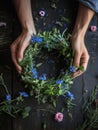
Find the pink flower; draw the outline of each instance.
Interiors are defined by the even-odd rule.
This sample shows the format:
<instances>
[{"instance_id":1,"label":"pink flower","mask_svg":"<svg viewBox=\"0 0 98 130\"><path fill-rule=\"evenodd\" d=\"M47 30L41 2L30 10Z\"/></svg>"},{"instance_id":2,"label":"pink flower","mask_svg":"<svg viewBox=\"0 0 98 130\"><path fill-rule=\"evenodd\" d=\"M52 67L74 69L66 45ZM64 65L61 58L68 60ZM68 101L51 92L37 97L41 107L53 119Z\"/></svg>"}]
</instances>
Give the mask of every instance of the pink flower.
<instances>
[{"instance_id":1,"label":"pink flower","mask_svg":"<svg viewBox=\"0 0 98 130\"><path fill-rule=\"evenodd\" d=\"M45 16L45 11L39 11L39 15L43 17Z\"/></svg>"},{"instance_id":2,"label":"pink flower","mask_svg":"<svg viewBox=\"0 0 98 130\"><path fill-rule=\"evenodd\" d=\"M58 111L55 115L55 120L59 122L61 122L63 119L63 113L59 112Z\"/></svg>"},{"instance_id":3,"label":"pink flower","mask_svg":"<svg viewBox=\"0 0 98 130\"><path fill-rule=\"evenodd\" d=\"M97 30L97 27L95 26L91 26L90 29L93 33L94 32Z\"/></svg>"}]
</instances>

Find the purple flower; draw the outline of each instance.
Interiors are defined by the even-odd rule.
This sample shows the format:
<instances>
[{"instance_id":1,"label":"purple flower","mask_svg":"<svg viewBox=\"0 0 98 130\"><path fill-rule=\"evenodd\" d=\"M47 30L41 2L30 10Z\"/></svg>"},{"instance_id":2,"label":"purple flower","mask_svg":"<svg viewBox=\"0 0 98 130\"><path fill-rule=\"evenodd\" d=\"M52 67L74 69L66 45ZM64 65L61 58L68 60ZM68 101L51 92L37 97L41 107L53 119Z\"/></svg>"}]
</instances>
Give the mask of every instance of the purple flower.
<instances>
[{"instance_id":1,"label":"purple flower","mask_svg":"<svg viewBox=\"0 0 98 130\"><path fill-rule=\"evenodd\" d=\"M41 74L43 75L39 77L39 80L46 80L46 74Z\"/></svg>"},{"instance_id":2,"label":"purple flower","mask_svg":"<svg viewBox=\"0 0 98 130\"><path fill-rule=\"evenodd\" d=\"M44 12L46 11L43 10L39 11L39 15L42 17L44 17L46 13Z\"/></svg>"},{"instance_id":3,"label":"purple flower","mask_svg":"<svg viewBox=\"0 0 98 130\"><path fill-rule=\"evenodd\" d=\"M32 71L33 77L34 79L38 78L38 74L35 68L31 68L31 73Z\"/></svg>"},{"instance_id":4,"label":"purple flower","mask_svg":"<svg viewBox=\"0 0 98 130\"><path fill-rule=\"evenodd\" d=\"M59 79L60 80L56 80L56 84L62 84L63 82L63 80Z\"/></svg>"},{"instance_id":5,"label":"purple flower","mask_svg":"<svg viewBox=\"0 0 98 130\"><path fill-rule=\"evenodd\" d=\"M74 95L69 91L68 90L67 96L72 100L74 100Z\"/></svg>"},{"instance_id":6,"label":"purple flower","mask_svg":"<svg viewBox=\"0 0 98 130\"><path fill-rule=\"evenodd\" d=\"M38 42L36 43L41 43L42 42L42 38L38 37L34 35L33 37L32 35L31 42L33 43Z\"/></svg>"},{"instance_id":7,"label":"purple flower","mask_svg":"<svg viewBox=\"0 0 98 130\"><path fill-rule=\"evenodd\" d=\"M76 73L76 69L75 66L70 66L70 72L74 73L75 71Z\"/></svg>"},{"instance_id":8,"label":"purple flower","mask_svg":"<svg viewBox=\"0 0 98 130\"><path fill-rule=\"evenodd\" d=\"M55 120L59 122L63 121L63 113L59 112L58 111L55 115Z\"/></svg>"},{"instance_id":9,"label":"purple flower","mask_svg":"<svg viewBox=\"0 0 98 130\"><path fill-rule=\"evenodd\" d=\"M6 94L6 99L7 101L11 101L11 95L9 93L7 96Z\"/></svg>"},{"instance_id":10,"label":"purple flower","mask_svg":"<svg viewBox=\"0 0 98 130\"><path fill-rule=\"evenodd\" d=\"M19 94L23 97L29 97L28 93L24 92L25 91L20 91Z\"/></svg>"}]
</instances>

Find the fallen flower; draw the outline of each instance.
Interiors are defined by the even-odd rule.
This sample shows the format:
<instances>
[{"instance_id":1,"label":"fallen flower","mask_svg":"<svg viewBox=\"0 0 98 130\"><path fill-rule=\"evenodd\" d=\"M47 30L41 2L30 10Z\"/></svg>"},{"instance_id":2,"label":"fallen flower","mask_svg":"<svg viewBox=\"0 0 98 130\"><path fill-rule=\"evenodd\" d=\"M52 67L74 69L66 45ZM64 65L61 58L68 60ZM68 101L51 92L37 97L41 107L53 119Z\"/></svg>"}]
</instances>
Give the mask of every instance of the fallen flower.
<instances>
[{"instance_id":1,"label":"fallen flower","mask_svg":"<svg viewBox=\"0 0 98 130\"><path fill-rule=\"evenodd\" d=\"M90 29L93 33L94 32L97 30L97 27L95 26L91 26Z\"/></svg>"},{"instance_id":2,"label":"fallen flower","mask_svg":"<svg viewBox=\"0 0 98 130\"><path fill-rule=\"evenodd\" d=\"M58 111L55 115L55 120L59 122L63 121L63 113L59 112Z\"/></svg>"},{"instance_id":3,"label":"fallen flower","mask_svg":"<svg viewBox=\"0 0 98 130\"><path fill-rule=\"evenodd\" d=\"M43 17L45 16L45 11L41 10L40 12L39 10L39 15Z\"/></svg>"}]
</instances>

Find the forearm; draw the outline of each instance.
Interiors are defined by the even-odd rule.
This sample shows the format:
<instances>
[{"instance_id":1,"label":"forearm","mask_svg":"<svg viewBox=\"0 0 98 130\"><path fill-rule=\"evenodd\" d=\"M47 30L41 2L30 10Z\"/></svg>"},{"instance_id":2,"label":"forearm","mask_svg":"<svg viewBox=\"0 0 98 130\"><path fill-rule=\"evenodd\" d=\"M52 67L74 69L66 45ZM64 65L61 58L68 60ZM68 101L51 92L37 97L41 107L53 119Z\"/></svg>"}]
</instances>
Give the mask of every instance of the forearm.
<instances>
[{"instance_id":1,"label":"forearm","mask_svg":"<svg viewBox=\"0 0 98 130\"><path fill-rule=\"evenodd\" d=\"M29 0L14 0L14 4L16 9L17 14L21 24L23 30L27 30L28 31L32 34L33 32L35 34L36 33L34 25L33 17L32 16L31 5L31 1Z\"/></svg>"},{"instance_id":2,"label":"forearm","mask_svg":"<svg viewBox=\"0 0 98 130\"><path fill-rule=\"evenodd\" d=\"M89 24L91 20L94 15L95 12L89 8L81 4L80 3L79 8L76 21L72 35L75 36L75 34L77 38L77 34L79 37L79 35L83 37L84 38L86 32Z\"/></svg>"}]
</instances>

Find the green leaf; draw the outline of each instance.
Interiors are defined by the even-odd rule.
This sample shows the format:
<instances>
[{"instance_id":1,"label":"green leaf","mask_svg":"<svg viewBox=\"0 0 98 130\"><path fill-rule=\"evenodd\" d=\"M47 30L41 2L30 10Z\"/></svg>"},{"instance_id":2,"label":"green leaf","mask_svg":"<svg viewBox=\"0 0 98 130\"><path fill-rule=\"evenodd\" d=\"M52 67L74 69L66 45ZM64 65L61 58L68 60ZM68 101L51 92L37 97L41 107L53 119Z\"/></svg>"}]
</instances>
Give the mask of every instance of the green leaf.
<instances>
[{"instance_id":1,"label":"green leaf","mask_svg":"<svg viewBox=\"0 0 98 130\"><path fill-rule=\"evenodd\" d=\"M59 90L59 95L62 95L62 90Z\"/></svg>"},{"instance_id":2,"label":"green leaf","mask_svg":"<svg viewBox=\"0 0 98 130\"><path fill-rule=\"evenodd\" d=\"M70 20L67 18L63 16L61 19L61 21L65 22L70 23Z\"/></svg>"},{"instance_id":3,"label":"green leaf","mask_svg":"<svg viewBox=\"0 0 98 130\"><path fill-rule=\"evenodd\" d=\"M38 67L39 67L43 64L41 63L40 63L35 66Z\"/></svg>"},{"instance_id":4,"label":"green leaf","mask_svg":"<svg viewBox=\"0 0 98 130\"><path fill-rule=\"evenodd\" d=\"M29 113L31 109L30 107L25 107L25 108L22 113L22 117L25 118L30 115L29 114Z\"/></svg>"}]
</instances>

